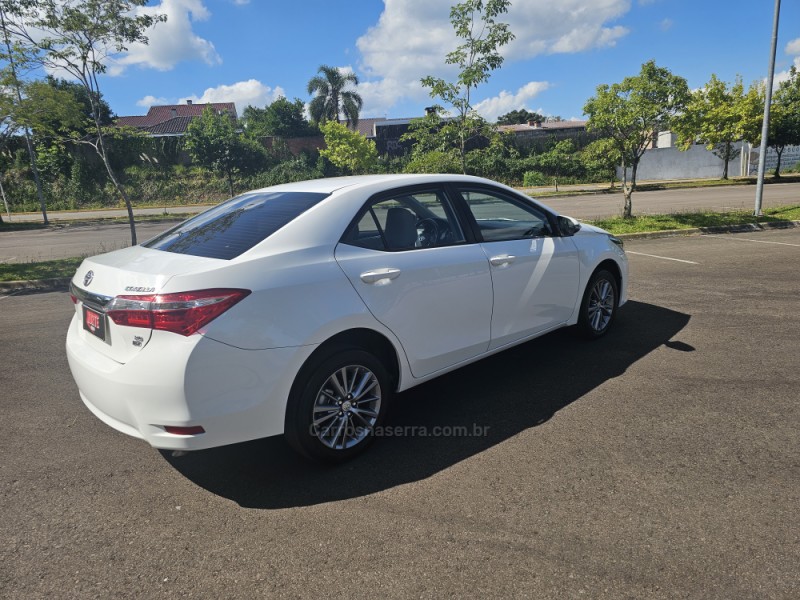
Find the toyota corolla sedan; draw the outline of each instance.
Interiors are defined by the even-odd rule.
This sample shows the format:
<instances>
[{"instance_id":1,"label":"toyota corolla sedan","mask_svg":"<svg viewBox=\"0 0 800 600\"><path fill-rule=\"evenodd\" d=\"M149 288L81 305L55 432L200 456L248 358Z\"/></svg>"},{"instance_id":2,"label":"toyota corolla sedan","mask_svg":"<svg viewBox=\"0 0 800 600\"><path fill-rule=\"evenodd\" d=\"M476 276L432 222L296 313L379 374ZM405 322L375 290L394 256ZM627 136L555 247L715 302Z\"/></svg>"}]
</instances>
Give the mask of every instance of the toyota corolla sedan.
<instances>
[{"instance_id":1,"label":"toyota corolla sedan","mask_svg":"<svg viewBox=\"0 0 800 600\"><path fill-rule=\"evenodd\" d=\"M626 296L628 265L621 241L604 231L560 215L511 188L482 178L452 175L385 175L323 179L275 186L242 194L182 223L143 244L85 259L69 286L75 311L65 342L69 364L84 404L104 423L161 449L190 451L282 434L301 454L330 463L346 459L366 448L383 422L393 394L553 330L574 325L591 339L606 334Z\"/></svg>"}]
</instances>

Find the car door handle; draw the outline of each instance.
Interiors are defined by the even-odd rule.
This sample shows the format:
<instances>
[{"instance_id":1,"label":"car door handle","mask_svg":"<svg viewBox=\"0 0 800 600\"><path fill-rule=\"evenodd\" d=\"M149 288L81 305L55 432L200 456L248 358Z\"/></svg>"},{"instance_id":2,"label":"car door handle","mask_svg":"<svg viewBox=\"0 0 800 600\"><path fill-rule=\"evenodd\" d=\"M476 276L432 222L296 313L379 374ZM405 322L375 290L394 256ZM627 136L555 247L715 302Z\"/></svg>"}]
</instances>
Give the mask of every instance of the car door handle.
<instances>
[{"instance_id":1,"label":"car door handle","mask_svg":"<svg viewBox=\"0 0 800 600\"><path fill-rule=\"evenodd\" d=\"M388 282L396 278L401 274L401 270L396 268L382 268L365 272L360 275L362 281L369 284L376 284L382 281Z\"/></svg>"},{"instance_id":2,"label":"car door handle","mask_svg":"<svg viewBox=\"0 0 800 600\"><path fill-rule=\"evenodd\" d=\"M500 255L489 258L490 265L501 267L499 266L504 266L510 264L514 261L516 257L511 255Z\"/></svg>"}]
</instances>

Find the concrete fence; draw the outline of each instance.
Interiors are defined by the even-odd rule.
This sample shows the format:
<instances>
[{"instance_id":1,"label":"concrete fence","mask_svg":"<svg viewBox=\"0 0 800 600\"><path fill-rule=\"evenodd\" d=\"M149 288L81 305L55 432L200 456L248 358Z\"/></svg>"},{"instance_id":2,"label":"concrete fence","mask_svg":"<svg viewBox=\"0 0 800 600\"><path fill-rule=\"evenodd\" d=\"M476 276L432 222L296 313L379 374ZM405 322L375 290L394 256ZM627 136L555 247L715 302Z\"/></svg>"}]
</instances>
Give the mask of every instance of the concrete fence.
<instances>
[{"instance_id":1,"label":"concrete fence","mask_svg":"<svg viewBox=\"0 0 800 600\"><path fill-rule=\"evenodd\" d=\"M646 151L642 157L637 170L637 180L709 179L720 179L723 173L723 160L701 145L694 145L684 152L673 146L653 148ZM733 146L741 152L735 159L729 162L728 169L729 176L744 176L757 174L759 148L746 143L738 143ZM800 163L800 146L790 146L785 149L781 161L781 171ZM777 161L777 153L772 149L768 149L766 164L767 172L774 171ZM617 168L617 176L622 179L622 168ZM630 167L627 174L630 178Z\"/></svg>"}]
</instances>

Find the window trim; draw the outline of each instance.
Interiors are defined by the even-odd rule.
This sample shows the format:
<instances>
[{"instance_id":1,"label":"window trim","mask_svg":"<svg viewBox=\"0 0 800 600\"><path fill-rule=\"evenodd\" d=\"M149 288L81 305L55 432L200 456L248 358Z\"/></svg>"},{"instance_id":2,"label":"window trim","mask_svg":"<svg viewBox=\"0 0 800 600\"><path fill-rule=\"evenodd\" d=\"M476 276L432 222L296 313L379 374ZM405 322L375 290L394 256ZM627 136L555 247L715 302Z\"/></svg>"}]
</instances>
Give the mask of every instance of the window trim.
<instances>
[{"instance_id":1,"label":"window trim","mask_svg":"<svg viewBox=\"0 0 800 600\"><path fill-rule=\"evenodd\" d=\"M538 239L548 237L561 237L560 231L557 225L556 216L550 211L539 205L530 198L505 189L480 183L462 182L451 182L448 186L451 190L452 196L457 198L462 212L462 218L466 219L474 236L479 243L492 243L533 239ZM485 240L483 236L479 225L466 198L462 195L462 191L468 192L472 191L492 194L517 206L524 210L532 210L540 214L549 227L549 232L539 236L510 238L506 240Z\"/></svg>"},{"instance_id":2,"label":"window trim","mask_svg":"<svg viewBox=\"0 0 800 600\"><path fill-rule=\"evenodd\" d=\"M471 224L465 220L463 209L460 205L461 196L455 196L445 183L429 183L399 187L379 192L369 197L355 215L340 237L339 242L348 246L386 253L418 251L452 247L476 243L478 240L475 235ZM384 232L377 219L372 208L375 204L405 195L411 196L429 191L440 197L448 204L452 214L447 217L454 219L463 234L464 240L446 244L438 244L434 246L397 249L389 248L385 238ZM350 233L358 224L367 212L371 212L384 245L383 249L374 249L356 245L348 241Z\"/></svg>"}]
</instances>

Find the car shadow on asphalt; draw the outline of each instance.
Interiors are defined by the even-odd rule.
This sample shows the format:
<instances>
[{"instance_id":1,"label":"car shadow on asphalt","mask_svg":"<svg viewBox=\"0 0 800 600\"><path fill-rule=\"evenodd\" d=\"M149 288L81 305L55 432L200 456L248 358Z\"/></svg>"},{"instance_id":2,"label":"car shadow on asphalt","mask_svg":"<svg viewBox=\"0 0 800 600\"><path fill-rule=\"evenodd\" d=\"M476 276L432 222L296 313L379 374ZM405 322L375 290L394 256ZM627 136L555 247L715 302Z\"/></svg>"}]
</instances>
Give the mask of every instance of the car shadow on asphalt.
<instances>
[{"instance_id":1,"label":"car shadow on asphalt","mask_svg":"<svg viewBox=\"0 0 800 600\"><path fill-rule=\"evenodd\" d=\"M405 435L383 436L358 458L339 466L316 465L296 455L280 436L172 457L168 451L161 454L178 472L204 489L250 508L272 509L312 505L363 496L429 477L514 436L520 432L548 421L556 412L581 398L607 381L623 374L631 365L662 345L692 347L671 339L687 325L690 316L647 303L630 301L621 311L613 330L601 340L588 342L576 337L571 330L560 330L458 370L396 396L386 426Z\"/></svg>"}]
</instances>

